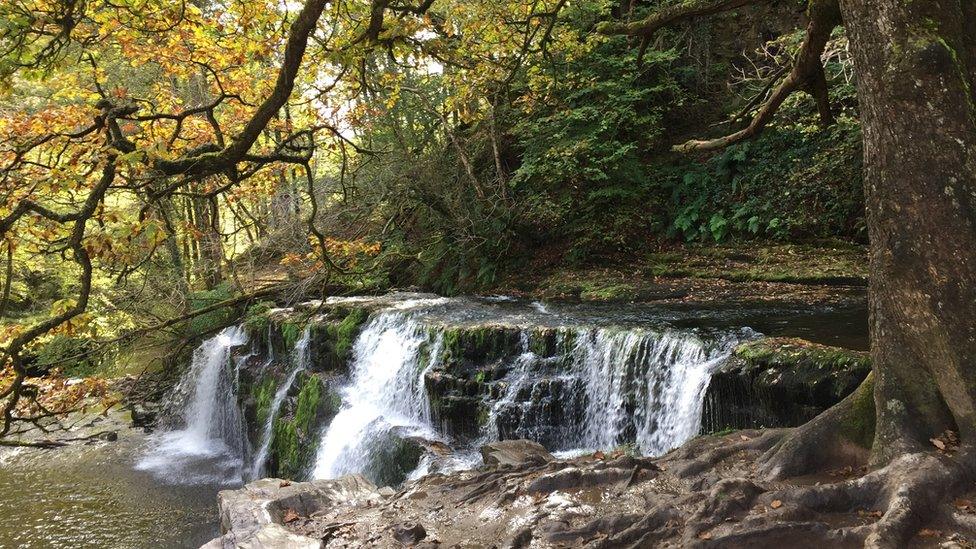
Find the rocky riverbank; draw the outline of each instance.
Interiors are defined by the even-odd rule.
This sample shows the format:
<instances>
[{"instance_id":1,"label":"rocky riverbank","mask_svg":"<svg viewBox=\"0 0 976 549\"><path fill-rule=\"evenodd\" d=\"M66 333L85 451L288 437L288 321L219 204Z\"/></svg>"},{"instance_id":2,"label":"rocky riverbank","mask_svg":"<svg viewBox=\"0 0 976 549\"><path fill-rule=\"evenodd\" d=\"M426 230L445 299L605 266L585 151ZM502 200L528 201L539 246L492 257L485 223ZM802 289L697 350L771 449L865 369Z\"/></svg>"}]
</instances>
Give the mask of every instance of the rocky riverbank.
<instances>
[{"instance_id":1,"label":"rocky riverbank","mask_svg":"<svg viewBox=\"0 0 976 549\"><path fill-rule=\"evenodd\" d=\"M223 536L204 547L209 549L252 546L325 548L476 547L518 548L725 547L861 547L864 531L880 518L871 501L854 498L828 507L808 490L813 484L859 478L865 471L854 467L828 472L819 478L804 478L783 482L764 482L757 470L758 458L781 438L783 430L748 430L722 436L703 436L658 459L636 457L620 452L599 452L571 459L556 459L529 441L506 441L483 447L484 464L473 470L431 475L404 484L398 491L376 487L358 476L302 484L268 478L220 495ZM944 505L940 521L917 537L917 547L972 547L970 540L976 539L976 516L971 505Z\"/></svg>"}]
</instances>

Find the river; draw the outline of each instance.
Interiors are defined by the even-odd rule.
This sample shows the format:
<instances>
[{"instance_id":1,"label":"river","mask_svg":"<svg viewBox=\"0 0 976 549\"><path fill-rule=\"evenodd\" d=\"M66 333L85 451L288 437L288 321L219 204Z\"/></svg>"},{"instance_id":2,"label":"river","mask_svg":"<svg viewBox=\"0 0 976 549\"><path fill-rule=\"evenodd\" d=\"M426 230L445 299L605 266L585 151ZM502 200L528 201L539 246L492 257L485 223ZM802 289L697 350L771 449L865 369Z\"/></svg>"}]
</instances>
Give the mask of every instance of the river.
<instances>
[{"instance_id":1,"label":"river","mask_svg":"<svg viewBox=\"0 0 976 549\"><path fill-rule=\"evenodd\" d=\"M117 548L196 547L218 535L216 497L220 489L234 486L233 482L218 482L219 475L190 476L193 482L173 483L167 480L166 470L145 467L147 449L158 443L160 435L148 436L136 429L120 429L118 441L71 446L54 450L0 449L0 547L74 548L91 547ZM766 334L795 336L856 349L867 348L865 307L860 303L849 307L810 310L758 306L752 309L712 307L701 310L691 307L672 308L667 315L672 325L748 326ZM647 308L640 309L632 319L626 305L588 305L588 314L602 314L629 322L640 320ZM563 305L563 311L572 313L574 305Z\"/></svg>"}]
</instances>

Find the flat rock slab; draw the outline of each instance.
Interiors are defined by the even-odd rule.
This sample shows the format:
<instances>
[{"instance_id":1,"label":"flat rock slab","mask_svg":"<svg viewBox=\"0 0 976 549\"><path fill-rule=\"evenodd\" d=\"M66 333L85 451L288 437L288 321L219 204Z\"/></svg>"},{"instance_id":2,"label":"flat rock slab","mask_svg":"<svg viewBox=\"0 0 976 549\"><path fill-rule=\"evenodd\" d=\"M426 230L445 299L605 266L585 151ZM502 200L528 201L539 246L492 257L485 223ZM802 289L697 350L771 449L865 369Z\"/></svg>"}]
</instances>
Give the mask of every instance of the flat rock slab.
<instances>
[{"instance_id":1,"label":"flat rock slab","mask_svg":"<svg viewBox=\"0 0 976 549\"><path fill-rule=\"evenodd\" d=\"M480 449L484 464L490 466L517 466L532 462L543 463L552 461L556 459L539 443L527 440L504 440L483 445Z\"/></svg>"},{"instance_id":2,"label":"flat rock slab","mask_svg":"<svg viewBox=\"0 0 976 549\"><path fill-rule=\"evenodd\" d=\"M360 475L349 475L338 479L295 482L272 478L254 481L237 490L223 490L219 494L220 525L222 536L204 545L208 549L225 548L276 547L302 549L322 546L319 540L291 533L284 525L336 507L351 508L361 505L368 505L384 499L377 487Z\"/></svg>"}]
</instances>

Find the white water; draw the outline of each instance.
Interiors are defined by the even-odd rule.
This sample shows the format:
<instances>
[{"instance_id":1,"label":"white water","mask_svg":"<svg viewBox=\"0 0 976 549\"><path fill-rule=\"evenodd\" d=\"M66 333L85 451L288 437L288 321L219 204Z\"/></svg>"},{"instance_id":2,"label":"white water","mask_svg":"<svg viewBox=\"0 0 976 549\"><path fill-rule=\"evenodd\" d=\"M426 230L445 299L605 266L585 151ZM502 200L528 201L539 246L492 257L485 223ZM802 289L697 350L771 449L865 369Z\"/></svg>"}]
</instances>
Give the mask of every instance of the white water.
<instances>
[{"instance_id":1,"label":"white water","mask_svg":"<svg viewBox=\"0 0 976 549\"><path fill-rule=\"evenodd\" d=\"M625 442L624 432L631 421L636 432L635 446L644 455L660 455L696 435L700 429L703 400L712 372L731 352L731 345L722 345L710 352L698 336L687 332L597 329L577 338L574 351L574 370L584 380L586 400L584 429L579 444L588 449L611 448ZM634 398L632 415L627 410L627 398Z\"/></svg>"},{"instance_id":2,"label":"white water","mask_svg":"<svg viewBox=\"0 0 976 549\"><path fill-rule=\"evenodd\" d=\"M263 476L272 440L274 422L283 403L299 374L309 368L310 362L309 342L310 338L310 328L306 327L291 353L289 373L279 386L270 404L268 414L261 431L260 446L252 461L250 478L257 479ZM270 358L265 366L270 365L272 359Z\"/></svg>"},{"instance_id":3,"label":"white water","mask_svg":"<svg viewBox=\"0 0 976 549\"><path fill-rule=\"evenodd\" d=\"M491 406L488 422L478 440L455 456L456 463L467 463L476 445L499 438L499 424L505 416L516 423L506 429L507 437L545 439L553 450L578 454L581 450L611 449L628 442L645 455L660 455L699 433L704 396L712 371L728 356L737 337L727 336L707 342L693 331L598 328L562 328L558 335L560 342L573 337L567 356L541 357L531 351L529 330L522 331L520 350L515 350L500 396ZM423 376L439 355L439 338L403 305L375 315L365 326L354 344L351 366L351 380L341 391L343 404L337 416L323 432L313 478L332 478L351 473L369 473L389 439L415 436L442 441L433 424ZM427 455L410 477L417 477L432 466Z\"/></svg>"},{"instance_id":4,"label":"white water","mask_svg":"<svg viewBox=\"0 0 976 549\"><path fill-rule=\"evenodd\" d=\"M239 327L228 327L196 348L188 372L174 390L174 395L186 395L181 429L160 433L150 438L149 447L135 468L149 471L166 481L174 483L223 482L236 482L240 480L244 447L243 425L237 403L236 388L236 365L231 362L231 349L247 343L246 333Z\"/></svg>"},{"instance_id":5,"label":"white water","mask_svg":"<svg viewBox=\"0 0 976 549\"><path fill-rule=\"evenodd\" d=\"M371 467L372 443L382 443L390 434L438 438L431 425L429 401L423 381L424 368L421 357L437 356L441 338L434 337L407 312L400 312L410 306L400 306L395 310L379 313L367 322L353 346L350 383L341 389L342 406L322 437L312 478L333 478L350 473L364 472Z\"/></svg>"},{"instance_id":6,"label":"white water","mask_svg":"<svg viewBox=\"0 0 976 549\"><path fill-rule=\"evenodd\" d=\"M696 435L700 428L704 396L712 373L731 352L735 338L709 345L692 332L664 331L659 332L639 329L597 328L559 331L558 338L574 337L567 366L558 366L560 357L541 357L530 351L527 336L523 333L522 352L513 359L512 368L505 378L505 392L493 403L481 442L499 439L499 423L515 417L515 428L508 427L505 434L510 438L546 439L550 449L573 455L589 450L614 448L625 443L633 443L643 455L660 455ZM578 417L562 417L563 425L552 425L553 417L545 417L555 409L564 416L576 413ZM552 394L555 387L562 387L565 392Z\"/></svg>"}]
</instances>

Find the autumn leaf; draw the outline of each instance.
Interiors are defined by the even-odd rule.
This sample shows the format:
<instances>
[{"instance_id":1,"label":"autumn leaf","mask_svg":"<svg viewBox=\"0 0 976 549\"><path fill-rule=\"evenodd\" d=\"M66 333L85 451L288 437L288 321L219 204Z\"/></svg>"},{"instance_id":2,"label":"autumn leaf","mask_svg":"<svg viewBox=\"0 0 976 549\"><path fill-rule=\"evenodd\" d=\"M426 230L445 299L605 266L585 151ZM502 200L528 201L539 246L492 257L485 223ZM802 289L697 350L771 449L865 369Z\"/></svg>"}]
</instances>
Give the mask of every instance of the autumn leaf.
<instances>
[{"instance_id":1,"label":"autumn leaf","mask_svg":"<svg viewBox=\"0 0 976 549\"><path fill-rule=\"evenodd\" d=\"M935 438L931 439L930 438L930 442L937 448L941 451L943 451L946 449L946 445L942 440Z\"/></svg>"},{"instance_id":2,"label":"autumn leaf","mask_svg":"<svg viewBox=\"0 0 976 549\"><path fill-rule=\"evenodd\" d=\"M777 499L778 500L774 500L770 503L770 507L774 509L780 508L782 505L782 501Z\"/></svg>"},{"instance_id":3,"label":"autumn leaf","mask_svg":"<svg viewBox=\"0 0 976 549\"><path fill-rule=\"evenodd\" d=\"M284 523L290 523L295 521L299 519L300 515L293 509L290 508L285 511L283 519Z\"/></svg>"}]
</instances>

